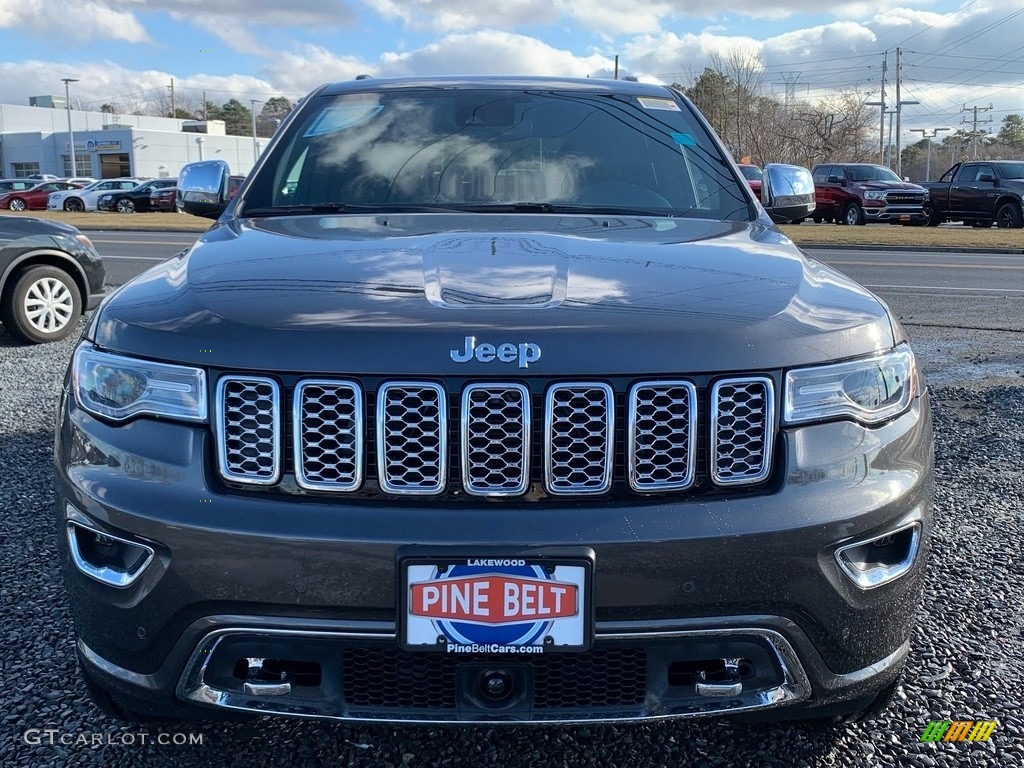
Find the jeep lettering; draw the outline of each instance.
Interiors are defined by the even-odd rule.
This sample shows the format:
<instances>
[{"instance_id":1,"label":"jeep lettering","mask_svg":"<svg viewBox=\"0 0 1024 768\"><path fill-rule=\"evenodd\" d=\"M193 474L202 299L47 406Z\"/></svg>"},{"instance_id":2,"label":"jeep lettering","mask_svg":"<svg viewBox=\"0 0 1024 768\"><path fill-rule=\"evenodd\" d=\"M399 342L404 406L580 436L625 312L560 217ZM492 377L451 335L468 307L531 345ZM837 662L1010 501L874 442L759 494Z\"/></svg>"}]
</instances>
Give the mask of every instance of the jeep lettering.
<instances>
[{"instance_id":1,"label":"jeep lettering","mask_svg":"<svg viewBox=\"0 0 1024 768\"><path fill-rule=\"evenodd\" d=\"M538 345L531 343L521 343L517 345L510 343L502 343L497 346L487 343L476 344L475 337L467 336L464 342L464 348L461 352L456 349L450 351L451 359L458 363L465 363L474 358L479 362L488 363L497 360L504 363L518 362L518 368L528 368L529 364L537 362L541 356L541 351Z\"/></svg>"}]
</instances>

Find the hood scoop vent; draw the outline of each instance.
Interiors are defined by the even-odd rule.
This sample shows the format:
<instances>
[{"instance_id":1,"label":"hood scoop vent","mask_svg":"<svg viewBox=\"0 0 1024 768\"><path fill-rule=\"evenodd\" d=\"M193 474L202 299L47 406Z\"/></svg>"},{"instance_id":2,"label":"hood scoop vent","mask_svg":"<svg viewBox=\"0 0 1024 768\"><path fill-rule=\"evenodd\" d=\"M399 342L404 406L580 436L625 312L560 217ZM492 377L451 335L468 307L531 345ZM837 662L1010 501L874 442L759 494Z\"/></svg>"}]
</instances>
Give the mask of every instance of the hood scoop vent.
<instances>
[{"instance_id":1,"label":"hood scoop vent","mask_svg":"<svg viewBox=\"0 0 1024 768\"><path fill-rule=\"evenodd\" d=\"M434 306L447 309L541 309L557 307L564 302L567 294L568 270L566 264L566 254L529 239L494 237L483 238L468 236L447 240L423 255L423 282L426 299Z\"/></svg>"}]
</instances>

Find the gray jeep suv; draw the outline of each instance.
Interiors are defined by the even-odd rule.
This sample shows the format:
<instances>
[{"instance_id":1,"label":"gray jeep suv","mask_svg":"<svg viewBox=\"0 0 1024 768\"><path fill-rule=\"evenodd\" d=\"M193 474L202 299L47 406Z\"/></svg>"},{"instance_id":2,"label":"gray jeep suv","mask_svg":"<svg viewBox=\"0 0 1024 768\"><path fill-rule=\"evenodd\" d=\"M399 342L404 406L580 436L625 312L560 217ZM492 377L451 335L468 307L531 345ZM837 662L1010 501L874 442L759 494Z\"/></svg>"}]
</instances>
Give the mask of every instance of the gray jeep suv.
<instances>
[{"instance_id":1,"label":"gray jeep suv","mask_svg":"<svg viewBox=\"0 0 1024 768\"><path fill-rule=\"evenodd\" d=\"M878 297L805 255L772 223L810 214L814 188L806 169L768 165L759 203L722 144L690 102L671 88L630 82L539 78L360 79L317 89L290 114L236 196L229 200L227 166L209 161L185 168L178 188L184 210L218 218L194 246L122 287L94 314L69 367L56 444L56 521L83 675L98 704L124 716L253 713L392 722L580 722L724 714L779 718L846 715L885 702L907 656L931 527L932 445L928 395L904 331Z\"/></svg>"}]
</instances>

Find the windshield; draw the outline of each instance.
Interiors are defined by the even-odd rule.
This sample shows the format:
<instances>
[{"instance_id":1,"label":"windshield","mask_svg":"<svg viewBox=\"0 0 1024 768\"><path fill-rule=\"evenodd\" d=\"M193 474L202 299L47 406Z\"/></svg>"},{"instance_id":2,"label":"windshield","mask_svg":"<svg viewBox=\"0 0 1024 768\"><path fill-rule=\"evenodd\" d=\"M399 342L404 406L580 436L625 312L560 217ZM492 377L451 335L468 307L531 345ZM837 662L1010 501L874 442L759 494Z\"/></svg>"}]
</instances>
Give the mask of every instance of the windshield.
<instances>
[{"instance_id":1,"label":"windshield","mask_svg":"<svg viewBox=\"0 0 1024 768\"><path fill-rule=\"evenodd\" d=\"M739 165L740 169L742 173L747 180L753 180L760 181L762 178L762 171L759 167L747 165Z\"/></svg>"},{"instance_id":2,"label":"windshield","mask_svg":"<svg viewBox=\"0 0 1024 768\"><path fill-rule=\"evenodd\" d=\"M750 219L754 212L750 200L731 170L731 165L686 107L666 94L664 98L585 93L574 91L397 89L323 97L294 125L247 190L241 213L279 208L317 206L475 210L523 204L557 210L562 206L601 209L613 208L721 219Z\"/></svg>"},{"instance_id":3,"label":"windshield","mask_svg":"<svg viewBox=\"0 0 1024 768\"><path fill-rule=\"evenodd\" d=\"M890 169L882 166L847 166L847 171L852 182L874 181L899 182L903 181Z\"/></svg>"}]
</instances>

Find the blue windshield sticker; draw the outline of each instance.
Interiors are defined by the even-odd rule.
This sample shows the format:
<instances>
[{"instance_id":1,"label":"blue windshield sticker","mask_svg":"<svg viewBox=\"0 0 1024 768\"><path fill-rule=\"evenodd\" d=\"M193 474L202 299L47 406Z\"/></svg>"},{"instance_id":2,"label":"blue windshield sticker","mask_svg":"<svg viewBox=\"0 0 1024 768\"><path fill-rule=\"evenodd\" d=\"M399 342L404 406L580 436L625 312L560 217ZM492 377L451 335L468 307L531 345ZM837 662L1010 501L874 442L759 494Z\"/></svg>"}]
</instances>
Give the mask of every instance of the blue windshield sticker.
<instances>
[{"instance_id":1,"label":"blue windshield sticker","mask_svg":"<svg viewBox=\"0 0 1024 768\"><path fill-rule=\"evenodd\" d=\"M317 117L304 134L305 138L324 135L340 131L367 121L379 113L383 108L381 104L364 103L343 105L326 108Z\"/></svg>"},{"instance_id":2,"label":"blue windshield sticker","mask_svg":"<svg viewBox=\"0 0 1024 768\"><path fill-rule=\"evenodd\" d=\"M674 141L678 144L682 146L696 147L697 143L690 133L673 132L671 135Z\"/></svg>"}]
</instances>

